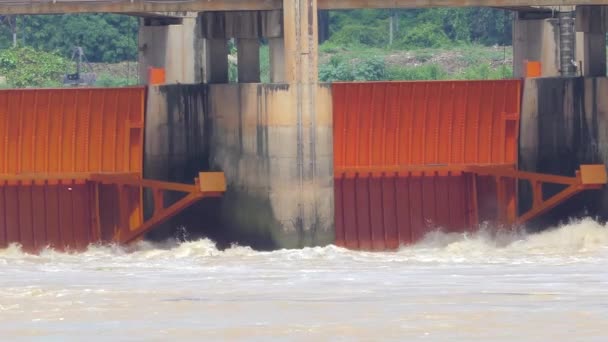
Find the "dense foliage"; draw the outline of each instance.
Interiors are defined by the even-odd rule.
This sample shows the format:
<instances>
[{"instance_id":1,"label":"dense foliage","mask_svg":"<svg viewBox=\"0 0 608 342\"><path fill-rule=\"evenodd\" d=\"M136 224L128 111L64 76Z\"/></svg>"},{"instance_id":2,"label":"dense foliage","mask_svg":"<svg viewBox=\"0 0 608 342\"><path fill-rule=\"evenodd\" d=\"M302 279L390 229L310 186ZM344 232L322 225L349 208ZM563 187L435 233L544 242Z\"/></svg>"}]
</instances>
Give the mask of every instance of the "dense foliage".
<instances>
[{"instance_id":1,"label":"dense foliage","mask_svg":"<svg viewBox=\"0 0 608 342\"><path fill-rule=\"evenodd\" d=\"M395 47L408 49L413 48L444 47L458 43L474 43L488 45L511 45L511 29L512 25L510 12L496 9L484 8L439 8L437 9L378 10L360 10L338 11L330 13L330 42L342 45L358 45L378 47L385 47L389 45L390 20L393 16L395 33L393 43Z\"/></svg>"},{"instance_id":2,"label":"dense foliage","mask_svg":"<svg viewBox=\"0 0 608 342\"><path fill-rule=\"evenodd\" d=\"M62 76L65 72L67 67L66 61L56 54L37 51L29 47L24 48L8 49L0 51L0 74L6 77L9 86L14 87L46 87L59 85Z\"/></svg>"},{"instance_id":3,"label":"dense foliage","mask_svg":"<svg viewBox=\"0 0 608 342\"><path fill-rule=\"evenodd\" d=\"M475 43L487 45L509 45L511 41L511 27L510 12L501 10L484 8L438 8L433 9L381 10L363 10L333 11L330 15L330 42L341 46L357 45L377 47L387 47L389 43L390 17L394 18L394 36L393 47L405 49L427 47L444 47L458 43ZM69 57L74 46L83 46L90 62L115 62L135 59L137 55L137 37L138 23L137 18L128 16L111 14L80 14L78 15L54 15L3 17L3 24L0 29L0 48L4 49L13 45L13 31L20 46L29 46L46 51L55 51L65 57Z\"/></svg>"},{"instance_id":4,"label":"dense foliage","mask_svg":"<svg viewBox=\"0 0 608 342\"><path fill-rule=\"evenodd\" d=\"M466 67L455 73L451 73L445 70L442 66L435 64L429 64L418 66L387 66L384 59L376 56L371 56L354 60L338 57L332 57L328 63L321 64L319 68L319 78L322 82L343 81L415 80L435 80L458 79L468 80L473 79L485 80L490 79L502 79L512 77L512 68L504 66L493 69L489 63L484 62Z\"/></svg>"},{"instance_id":5,"label":"dense foliage","mask_svg":"<svg viewBox=\"0 0 608 342\"><path fill-rule=\"evenodd\" d=\"M137 18L122 15L106 14L81 14L77 15L56 15L22 16L14 18L5 18L0 37L0 48L7 48L13 45L12 30L16 33L18 44L22 46L30 46L42 51L56 52L65 57L71 57L73 46L82 46L89 61L94 62L116 62L136 59L137 53L137 39L138 23Z\"/></svg>"}]
</instances>

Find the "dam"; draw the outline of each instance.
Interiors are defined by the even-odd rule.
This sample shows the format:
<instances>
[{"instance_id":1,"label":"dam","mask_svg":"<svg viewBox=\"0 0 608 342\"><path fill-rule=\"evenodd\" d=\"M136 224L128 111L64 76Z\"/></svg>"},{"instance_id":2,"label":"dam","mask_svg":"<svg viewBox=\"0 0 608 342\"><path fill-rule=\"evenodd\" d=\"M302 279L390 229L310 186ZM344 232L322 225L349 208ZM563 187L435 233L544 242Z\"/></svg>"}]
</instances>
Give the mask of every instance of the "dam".
<instances>
[{"instance_id":1,"label":"dam","mask_svg":"<svg viewBox=\"0 0 608 342\"><path fill-rule=\"evenodd\" d=\"M0 247L18 244L30 252L49 247L65 250L83 250L96 243L133 243L146 236L158 239L173 235L176 225L227 246L233 243L266 250L334 245L357 250L382 251L421 241L425 235L438 229L447 232L475 231L482 225L540 228L579 215L583 209L599 219L605 217L606 149L605 134L606 50L597 48L606 34L606 13L602 2L550 1L528 5L520 1L445 2L444 6L501 6L518 13L514 20L514 79L492 81L385 82L320 83L318 79L318 10L370 7L426 7L432 3L404 1L289 0L281 1L221 1L158 2L148 1L0 1L0 11L9 14L108 12L126 13L142 17L139 34L141 86L125 88L93 88L0 90L0 152ZM227 40L235 39L239 56L238 83L228 83ZM260 83L259 39L269 42L271 84ZM570 32L554 34L568 25Z\"/></svg>"},{"instance_id":2,"label":"dam","mask_svg":"<svg viewBox=\"0 0 608 342\"><path fill-rule=\"evenodd\" d=\"M374 341L606 341L608 318L608 233L605 186L607 101L605 0L185 0L0 0L0 14L33 14L101 12L123 13L139 17L139 86L115 88L0 89L0 335L4 340L177 341L285 341L337 340ZM513 78L497 80L439 81L318 82L317 29L325 10L363 8L410 8L436 6L494 6L513 15ZM237 44L238 82L228 83L227 41ZM270 82L262 83L258 49L262 40L270 52Z\"/></svg>"}]
</instances>

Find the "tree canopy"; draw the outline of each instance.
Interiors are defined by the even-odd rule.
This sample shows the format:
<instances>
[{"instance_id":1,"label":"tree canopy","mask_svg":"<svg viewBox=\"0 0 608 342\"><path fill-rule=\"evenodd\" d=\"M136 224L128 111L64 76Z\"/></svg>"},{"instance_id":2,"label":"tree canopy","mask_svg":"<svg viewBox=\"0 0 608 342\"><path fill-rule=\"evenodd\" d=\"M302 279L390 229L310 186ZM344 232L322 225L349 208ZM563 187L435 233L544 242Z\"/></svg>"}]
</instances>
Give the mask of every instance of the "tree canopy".
<instances>
[{"instance_id":1,"label":"tree canopy","mask_svg":"<svg viewBox=\"0 0 608 342\"><path fill-rule=\"evenodd\" d=\"M88 14L68 15L59 15L19 16L15 18L5 18L0 35L0 48L5 49L12 46L13 42L12 33L16 33L18 45L32 47L38 50L57 53L62 56L70 57L74 46L82 46L89 61L94 62L106 62L110 63L137 59L137 39L138 23L137 18L123 15L107 14Z\"/></svg>"},{"instance_id":2,"label":"tree canopy","mask_svg":"<svg viewBox=\"0 0 608 342\"><path fill-rule=\"evenodd\" d=\"M394 34L393 47L403 49L448 47L455 44L466 43L473 43L485 45L511 45L511 32L512 28L511 13L504 10L485 8L438 8L434 9L374 10L376 9L360 10L336 11L330 13L330 42L341 45L358 45L378 47L387 47L389 43L391 19L393 16Z\"/></svg>"}]
</instances>

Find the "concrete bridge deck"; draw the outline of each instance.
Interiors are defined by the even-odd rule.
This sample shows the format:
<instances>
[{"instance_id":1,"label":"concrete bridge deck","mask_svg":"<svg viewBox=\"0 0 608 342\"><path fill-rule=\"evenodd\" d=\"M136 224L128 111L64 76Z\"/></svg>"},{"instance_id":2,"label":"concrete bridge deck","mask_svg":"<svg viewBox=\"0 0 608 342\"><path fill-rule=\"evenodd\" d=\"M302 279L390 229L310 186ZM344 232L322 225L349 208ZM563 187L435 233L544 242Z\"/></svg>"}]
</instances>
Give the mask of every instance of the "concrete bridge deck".
<instances>
[{"instance_id":1,"label":"concrete bridge deck","mask_svg":"<svg viewBox=\"0 0 608 342\"><path fill-rule=\"evenodd\" d=\"M282 9L284 0L176 0L172 1L138 0L0 0L0 14L45 14L102 12L125 13L174 12L184 12L246 10L265 10ZM509 7L518 8L535 6L542 7L583 5L608 5L608 0L317 0L319 9L331 10L336 9L371 8L413 8L436 7Z\"/></svg>"}]
</instances>

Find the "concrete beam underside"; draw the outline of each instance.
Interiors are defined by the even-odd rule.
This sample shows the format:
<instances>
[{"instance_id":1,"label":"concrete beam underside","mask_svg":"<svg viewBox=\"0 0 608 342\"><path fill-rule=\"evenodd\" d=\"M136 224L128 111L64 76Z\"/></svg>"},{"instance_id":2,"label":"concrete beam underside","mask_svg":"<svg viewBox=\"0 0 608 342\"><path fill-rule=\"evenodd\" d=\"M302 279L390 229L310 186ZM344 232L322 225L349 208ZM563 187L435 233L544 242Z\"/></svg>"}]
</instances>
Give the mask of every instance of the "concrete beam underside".
<instances>
[{"instance_id":1,"label":"concrete beam underside","mask_svg":"<svg viewBox=\"0 0 608 342\"><path fill-rule=\"evenodd\" d=\"M159 2L148 0L129 0L67 1L50 2L46 1L6 1L0 0L0 13L7 15L20 14L47 14L104 12L109 13L142 13L165 12L183 12L269 10L282 9L282 0L202 0L166 2ZM519 7L536 6L540 7L586 5L608 5L608 0L318 0L318 9L326 10L368 8L418 8L441 7Z\"/></svg>"}]
</instances>

